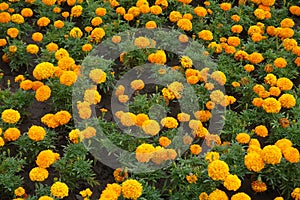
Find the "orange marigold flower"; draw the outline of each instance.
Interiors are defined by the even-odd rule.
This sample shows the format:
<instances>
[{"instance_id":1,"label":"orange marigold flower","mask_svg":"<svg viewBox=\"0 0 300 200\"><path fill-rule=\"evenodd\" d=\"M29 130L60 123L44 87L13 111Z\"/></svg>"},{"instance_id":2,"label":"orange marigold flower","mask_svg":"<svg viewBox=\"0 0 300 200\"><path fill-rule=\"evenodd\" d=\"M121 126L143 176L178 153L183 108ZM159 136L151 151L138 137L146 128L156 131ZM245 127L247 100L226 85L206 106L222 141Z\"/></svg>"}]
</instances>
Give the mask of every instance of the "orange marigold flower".
<instances>
[{"instance_id":1,"label":"orange marigold flower","mask_svg":"<svg viewBox=\"0 0 300 200\"><path fill-rule=\"evenodd\" d=\"M33 76L38 80L46 79L52 77L52 76L54 73L55 69L53 64L48 62L43 62L37 65L36 66L33 71Z\"/></svg>"},{"instance_id":2,"label":"orange marigold flower","mask_svg":"<svg viewBox=\"0 0 300 200\"><path fill-rule=\"evenodd\" d=\"M122 125L127 127L132 126L134 126L136 123L136 115L130 112L126 112L122 114L120 120Z\"/></svg>"},{"instance_id":3,"label":"orange marigold flower","mask_svg":"<svg viewBox=\"0 0 300 200\"><path fill-rule=\"evenodd\" d=\"M136 180L128 179L122 183L122 194L124 198L131 199L137 199L141 196L143 191L143 187L141 183Z\"/></svg>"},{"instance_id":4,"label":"orange marigold flower","mask_svg":"<svg viewBox=\"0 0 300 200\"><path fill-rule=\"evenodd\" d=\"M144 143L144 144L139 145L136 150L135 153L136 151L136 159L140 162L149 162L152 157L153 153L155 150L155 149L152 144L148 144Z\"/></svg>"},{"instance_id":5,"label":"orange marigold flower","mask_svg":"<svg viewBox=\"0 0 300 200\"><path fill-rule=\"evenodd\" d=\"M29 128L28 133L28 137L32 140L36 141L40 141L43 140L46 134L46 132L44 128L40 126L33 125Z\"/></svg>"},{"instance_id":6,"label":"orange marigold flower","mask_svg":"<svg viewBox=\"0 0 300 200\"><path fill-rule=\"evenodd\" d=\"M18 122L21 116L19 112L17 110L11 109L7 109L3 111L1 115L2 121L5 123L14 124Z\"/></svg>"},{"instance_id":7,"label":"orange marigold flower","mask_svg":"<svg viewBox=\"0 0 300 200\"><path fill-rule=\"evenodd\" d=\"M289 94L284 94L280 96L278 100L281 104L282 107L285 108L289 109L295 106L296 104L296 99L293 95Z\"/></svg>"},{"instance_id":8,"label":"orange marigold flower","mask_svg":"<svg viewBox=\"0 0 300 200\"><path fill-rule=\"evenodd\" d=\"M299 161L299 152L297 148L292 147L288 147L284 149L283 154L284 157L288 162L293 163L298 163Z\"/></svg>"},{"instance_id":9,"label":"orange marigold flower","mask_svg":"<svg viewBox=\"0 0 300 200\"><path fill-rule=\"evenodd\" d=\"M81 5L75 5L77 6L73 6L71 10L71 16L73 17L77 17L81 16L82 12L83 9Z\"/></svg>"},{"instance_id":10,"label":"orange marigold flower","mask_svg":"<svg viewBox=\"0 0 300 200\"><path fill-rule=\"evenodd\" d=\"M198 33L198 37L202 39L203 40L207 41L211 41L213 38L213 33L211 31L207 30L203 30Z\"/></svg>"},{"instance_id":11,"label":"orange marigold flower","mask_svg":"<svg viewBox=\"0 0 300 200\"><path fill-rule=\"evenodd\" d=\"M124 171L122 168L118 168L114 170L113 174L115 181L120 182L122 182L128 178L128 173L126 169Z\"/></svg>"},{"instance_id":12,"label":"orange marigold flower","mask_svg":"<svg viewBox=\"0 0 300 200\"><path fill-rule=\"evenodd\" d=\"M42 102L43 102L49 99L51 95L51 89L50 87L46 85L43 85L41 86L36 90L35 97L37 101Z\"/></svg>"},{"instance_id":13,"label":"orange marigold flower","mask_svg":"<svg viewBox=\"0 0 300 200\"><path fill-rule=\"evenodd\" d=\"M246 193L242 192L241 192L234 194L231 198L231 200L251 200L251 196L250 198Z\"/></svg>"},{"instance_id":14,"label":"orange marigold flower","mask_svg":"<svg viewBox=\"0 0 300 200\"><path fill-rule=\"evenodd\" d=\"M100 16L100 17L105 15L107 13L106 8L101 7L97 7L99 8L96 8L95 13L96 15Z\"/></svg>"},{"instance_id":15,"label":"orange marigold flower","mask_svg":"<svg viewBox=\"0 0 300 200\"><path fill-rule=\"evenodd\" d=\"M148 21L145 25L146 28L150 30L153 29L157 28L157 25L155 21Z\"/></svg>"},{"instance_id":16,"label":"orange marigold flower","mask_svg":"<svg viewBox=\"0 0 300 200\"><path fill-rule=\"evenodd\" d=\"M32 81L30 80L25 80L20 83L20 88L24 90L30 90L32 87Z\"/></svg>"},{"instance_id":17,"label":"orange marigold flower","mask_svg":"<svg viewBox=\"0 0 300 200\"><path fill-rule=\"evenodd\" d=\"M64 71L59 78L60 82L60 84L67 85L65 86L70 86L74 84L76 82L77 78L77 74L75 72L71 71Z\"/></svg>"},{"instance_id":18,"label":"orange marigold flower","mask_svg":"<svg viewBox=\"0 0 300 200\"><path fill-rule=\"evenodd\" d=\"M277 141L276 141L275 145L281 149L282 153L289 147L292 147L293 144L292 143L289 139L284 138L282 139L281 139Z\"/></svg>"},{"instance_id":19,"label":"orange marigold flower","mask_svg":"<svg viewBox=\"0 0 300 200\"><path fill-rule=\"evenodd\" d=\"M20 31L16 28L8 28L7 31L7 35L11 37L12 38L16 38L18 36L19 32ZM1 20L1 15L0 18Z\"/></svg>"},{"instance_id":20,"label":"orange marigold flower","mask_svg":"<svg viewBox=\"0 0 300 200\"><path fill-rule=\"evenodd\" d=\"M231 191L235 191L239 189L241 185L241 181L238 177L237 175L228 174L230 175L226 176L225 180L224 180L223 184L226 189Z\"/></svg>"},{"instance_id":21,"label":"orange marigold flower","mask_svg":"<svg viewBox=\"0 0 300 200\"><path fill-rule=\"evenodd\" d=\"M177 22L177 26L181 29L185 31L189 31L192 30L192 23L189 19L182 18L181 20L180 18Z\"/></svg>"},{"instance_id":22,"label":"orange marigold flower","mask_svg":"<svg viewBox=\"0 0 300 200\"><path fill-rule=\"evenodd\" d=\"M142 124L142 128L144 132L148 135L150 135L154 136L158 134L160 130L160 126L158 122L154 120L150 120L149 118L149 120L145 120Z\"/></svg>"},{"instance_id":23,"label":"orange marigold flower","mask_svg":"<svg viewBox=\"0 0 300 200\"><path fill-rule=\"evenodd\" d=\"M264 58L261 53L255 52L253 53L249 55L248 54L247 60L251 62L253 64L258 64L264 60Z\"/></svg>"},{"instance_id":24,"label":"orange marigold flower","mask_svg":"<svg viewBox=\"0 0 300 200\"><path fill-rule=\"evenodd\" d=\"M137 80L133 80L130 84L130 85L133 90L142 90L144 88L145 84L144 84L143 80L139 79Z\"/></svg>"},{"instance_id":25,"label":"orange marigold flower","mask_svg":"<svg viewBox=\"0 0 300 200\"><path fill-rule=\"evenodd\" d=\"M220 199L224 200L228 200L229 199L227 195L224 191L217 189L215 190L209 194L208 200L213 199L220 200L218 199L222 200Z\"/></svg>"},{"instance_id":26,"label":"orange marigold flower","mask_svg":"<svg viewBox=\"0 0 300 200\"><path fill-rule=\"evenodd\" d=\"M219 180L224 180L229 174L229 168L226 162L225 162L221 160L215 160L210 163L209 162L208 169L208 173L209 177L216 181Z\"/></svg>"},{"instance_id":27,"label":"orange marigold flower","mask_svg":"<svg viewBox=\"0 0 300 200\"><path fill-rule=\"evenodd\" d=\"M4 138L8 141L16 141L21 135L21 133L19 129L17 128L9 128L5 130L4 134Z\"/></svg>"},{"instance_id":28,"label":"orange marigold flower","mask_svg":"<svg viewBox=\"0 0 300 200\"><path fill-rule=\"evenodd\" d=\"M274 66L278 68L285 68L287 66L287 62L286 59L285 59L281 57L277 58L274 60Z\"/></svg>"},{"instance_id":29,"label":"orange marigold flower","mask_svg":"<svg viewBox=\"0 0 300 200\"><path fill-rule=\"evenodd\" d=\"M251 183L251 187L253 191L258 192L263 192L267 190L267 185L263 182L259 180L255 180L257 181L252 181Z\"/></svg>"},{"instance_id":30,"label":"orange marigold flower","mask_svg":"<svg viewBox=\"0 0 300 200\"><path fill-rule=\"evenodd\" d=\"M259 153L252 151L254 152L250 152L245 156L244 161L244 163L248 170L256 172L260 172L264 167L264 161L260 154L257 154Z\"/></svg>"},{"instance_id":31,"label":"orange marigold flower","mask_svg":"<svg viewBox=\"0 0 300 200\"><path fill-rule=\"evenodd\" d=\"M37 24L38 26L43 27L48 26L49 22L50 24L50 19L46 17L42 17L38 19Z\"/></svg>"},{"instance_id":32,"label":"orange marigold flower","mask_svg":"<svg viewBox=\"0 0 300 200\"><path fill-rule=\"evenodd\" d=\"M60 125L64 125L68 123L72 117L70 113L67 111L62 110L62 111L57 112L54 116L55 121L57 121Z\"/></svg>"},{"instance_id":33,"label":"orange marigold flower","mask_svg":"<svg viewBox=\"0 0 300 200\"><path fill-rule=\"evenodd\" d=\"M171 117L166 117L162 119L161 120L161 125L167 128L177 128L178 124L177 120L175 118Z\"/></svg>"},{"instance_id":34,"label":"orange marigold flower","mask_svg":"<svg viewBox=\"0 0 300 200\"><path fill-rule=\"evenodd\" d=\"M36 163L39 167L43 168L47 168L51 166L57 159L58 161L59 156L51 150L44 150L42 151L38 154L38 155L36 159Z\"/></svg>"},{"instance_id":35,"label":"orange marigold flower","mask_svg":"<svg viewBox=\"0 0 300 200\"><path fill-rule=\"evenodd\" d=\"M94 69L90 71L89 76L93 82L97 83L98 84L104 83L106 80L106 74L103 70L99 69Z\"/></svg>"},{"instance_id":36,"label":"orange marigold flower","mask_svg":"<svg viewBox=\"0 0 300 200\"><path fill-rule=\"evenodd\" d=\"M287 90L291 90L293 86L293 82L289 79L284 77L277 79L277 84L276 84L279 89L283 91Z\"/></svg>"},{"instance_id":37,"label":"orange marigold flower","mask_svg":"<svg viewBox=\"0 0 300 200\"><path fill-rule=\"evenodd\" d=\"M43 34L39 32L34 32L36 33L33 33L31 38L32 38L33 41L37 42L41 42L43 38Z\"/></svg>"},{"instance_id":38,"label":"orange marigold flower","mask_svg":"<svg viewBox=\"0 0 300 200\"><path fill-rule=\"evenodd\" d=\"M46 46L47 50L50 52L56 52L58 49L58 45L55 43L52 42L47 45Z\"/></svg>"},{"instance_id":39,"label":"orange marigold flower","mask_svg":"<svg viewBox=\"0 0 300 200\"><path fill-rule=\"evenodd\" d=\"M249 143L251 138L250 139L250 135L246 133L240 133L238 134L237 134L236 138L237 142L241 144L245 144Z\"/></svg>"},{"instance_id":40,"label":"orange marigold flower","mask_svg":"<svg viewBox=\"0 0 300 200\"><path fill-rule=\"evenodd\" d=\"M44 83L40 81L33 81L32 86L32 90L36 91L38 88L44 85Z\"/></svg>"},{"instance_id":41,"label":"orange marigold flower","mask_svg":"<svg viewBox=\"0 0 300 200\"><path fill-rule=\"evenodd\" d=\"M65 183L58 181L56 182L51 186L50 191L51 189L51 194L56 197L59 198L63 198L68 196L69 194L69 190L68 186Z\"/></svg>"},{"instance_id":42,"label":"orange marigold flower","mask_svg":"<svg viewBox=\"0 0 300 200\"><path fill-rule=\"evenodd\" d=\"M300 16L300 7L295 5L293 5L289 7L289 12L290 10L291 14L298 16Z\"/></svg>"},{"instance_id":43,"label":"orange marigold flower","mask_svg":"<svg viewBox=\"0 0 300 200\"><path fill-rule=\"evenodd\" d=\"M280 148L279 148L275 145L268 145L264 147L262 151L262 157L266 164L272 164L272 165L280 163L282 156L282 154Z\"/></svg>"},{"instance_id":44,"label":"orange marigold flower","mask_svg":"<svg viewBox=\"0 0 300 200\"><path fill-rule=\"evenodd\" d=\"M171 143L171 141L168 137L162 136L159 138L159 143L162 147L166 147L170 145Z\"/></svg>"},{"instance_id":45,"label":"orange marigold flower","mask_svg":"<svg viewBox=\"0 0 300 200\"><path fill-rule=\"evenodd\" d=\"M199 155L200 154L202 150L201 146L197 144L190 145L190 148L189 148L192 154L197 155Z\"/></svg>"},{"instance_id":46,"label":"orange marigold flower","mask_svg":"<svg viewBox=\"0 0 300 200\"><path fill-rule=\"evenodd\" d=\"M11 21L11 15L7 12L1 12L0 15L0 23L7 23Z\"/></svg>"}]
</instances>

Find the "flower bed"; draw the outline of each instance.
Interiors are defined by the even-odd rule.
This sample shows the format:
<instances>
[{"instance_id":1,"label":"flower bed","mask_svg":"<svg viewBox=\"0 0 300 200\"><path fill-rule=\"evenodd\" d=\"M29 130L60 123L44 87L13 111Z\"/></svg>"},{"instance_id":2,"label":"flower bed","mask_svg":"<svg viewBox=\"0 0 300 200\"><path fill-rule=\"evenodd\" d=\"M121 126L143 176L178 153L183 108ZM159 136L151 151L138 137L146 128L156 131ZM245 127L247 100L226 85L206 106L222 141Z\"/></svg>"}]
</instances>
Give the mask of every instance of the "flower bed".
<instances>
[{"instance_id":1,"label":"flower bed","mask_svg":"<svg viewBox=\"0 0 300 200\"><path fill-rule=\"evenodd\" d=\"M299 130L300 126L299 73L300 65L299 28L300 4L295 0L278 1L272 0L244 0L225 2L214 0L201 2L189 0L106 0L100 1L86 0L11 0L0 3L0 44L1 48L0 105L1 118L0 123L0 183L1 199L30 199L34 200L67 199L195 199L204 200L277 199L300 199Z\"/></svg>"}]
</instances>

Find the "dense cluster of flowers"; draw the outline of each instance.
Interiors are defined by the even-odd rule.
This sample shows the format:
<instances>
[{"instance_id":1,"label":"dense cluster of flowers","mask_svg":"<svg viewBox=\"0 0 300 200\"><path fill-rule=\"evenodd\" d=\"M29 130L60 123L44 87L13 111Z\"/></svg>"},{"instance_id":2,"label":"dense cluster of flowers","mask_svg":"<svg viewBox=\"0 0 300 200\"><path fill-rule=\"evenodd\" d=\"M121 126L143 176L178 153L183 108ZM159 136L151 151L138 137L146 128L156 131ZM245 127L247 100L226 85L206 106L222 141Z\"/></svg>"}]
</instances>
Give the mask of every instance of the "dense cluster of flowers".
<instances>
[{"instance_id":1,"label":"dense cluster of flowers","mask_svg":"<svg viewBox=\"0 0 300 200\"><path fill-rule=\"evenodd\" d=\"M1 54L0 82L7 81L0 89L0 151L1 155L0 172L0 188L5 190L2 198L51 200L66 197L75 198L74 190L84 199L155 199L166 198L212 200L217 199L248 200L263 192L277 188L274 200L300 199L300 190L298 183L300 158L299 149L299 72L300 66L299 27L300 8L297 1L289 0L281 2L274 0L240 0L234 4L212 0L199 2L191 0L138 0L134 1L120 0L89 1L77 0L11 0L0 3L0 40ZM108 184L100 194L94 181L95 177L88 170L93 168L81 145L93 150L99 143L99 147L108 150L110 155L118 156L123 168L117 168L112 175L117 183ZM175 37L167 35L152 39L152 34L120 33L134 27L154 31L167 26L180 33ZM161 81L165 85L148 85L142 74L144 62L151 65L155 73L147 78ZM153 166L161 168L162 173L151 175L129 173L136 166L146 170ZM127 69L131 69L136 64L136 79L127 79L121 84L115 82ZM251 174L251 188L255 194L246 194L241 190L242 181ZM43 105L42 116L34 113L23 104L29 99L37 106ZM109 45L95 57L87 55L98 46L109 41ZM10 74L2 74L2 66L17 73L26 72L18 75L12 81ZM130 151L131 155L119 153L115 148L123 148ZM106 60L110 55L110 50L112 54L118 53L120 59ZM95 121L105 124L102 132L94 125ZM97 137L104 134L116 145L110 145L105 139ZM20 177L27 173L31 182L27 183ZM28 184L36 184L35 189L28 194ZM154 184L168 180L161 189ZM72 89L76 105L71 107ZM108 105L107 97L117 100ZM222 130L211 125L222 124ZM203 49L198 48L197 43L203 44ZM166 163L171 163L167 168L162 167ZM79 187L88 185L93 189ZM196 50L187 48L196 45ZM160 108L164 108L166 112L162 114ZM17 83L19 88L10 86ZM24 173L19 172L24 169L29 169ZM207 147L213 151L207 152Z\"/></svg>"}]
</instances>

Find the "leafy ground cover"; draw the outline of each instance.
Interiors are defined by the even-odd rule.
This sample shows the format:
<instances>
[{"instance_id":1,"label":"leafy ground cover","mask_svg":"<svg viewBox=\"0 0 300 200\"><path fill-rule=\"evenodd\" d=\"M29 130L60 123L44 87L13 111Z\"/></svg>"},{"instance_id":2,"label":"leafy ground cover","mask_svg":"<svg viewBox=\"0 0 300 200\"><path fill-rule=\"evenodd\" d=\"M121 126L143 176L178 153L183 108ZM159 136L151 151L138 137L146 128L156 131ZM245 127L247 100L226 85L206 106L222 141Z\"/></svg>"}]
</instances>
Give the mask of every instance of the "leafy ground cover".
<instances>
[{"instance_id":1,"label":"leafy ground cover","mask_svg":"<svg viewBox=\"0 0 300 200\"><path fill-rule=\"evenodd\" d=\"M300 67L299 27L300 5L296 0L277 1L273 0L207 1L185 0L109 0L105 1L83 0L10 0L0 2L0 45L1 49L0 82L0 189L1 199L49 200L54 199L180 199L219 200L277 199L300 199L299 131L300 127L299 71Z\"/></svg>"}]
</instances>

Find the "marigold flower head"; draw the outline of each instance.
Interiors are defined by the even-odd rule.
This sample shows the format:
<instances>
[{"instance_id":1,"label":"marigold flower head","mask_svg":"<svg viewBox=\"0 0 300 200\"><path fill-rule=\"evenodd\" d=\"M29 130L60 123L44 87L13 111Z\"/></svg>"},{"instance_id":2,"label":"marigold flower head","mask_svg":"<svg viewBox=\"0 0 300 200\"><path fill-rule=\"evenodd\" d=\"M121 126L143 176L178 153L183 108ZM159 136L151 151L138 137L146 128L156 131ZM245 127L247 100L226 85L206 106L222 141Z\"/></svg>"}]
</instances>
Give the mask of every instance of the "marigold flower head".
<instances>
[{"instance_id":1,"label":"marigold flower head","mask_svg":"<svg viewBox=\"0 0 300 200\"><path fill-rule=\"evenodd\" d=\"M211 101L217 104L220 104L221 105L225 103L225 96L223 92L219 90L215 90L211 92L210 97Z\"/></svg>"},{"instance_id":2,"label":"marigold flower head","mask_svg":"<svg viewBox=\"0 0 300 200\"><path fill-rule=\"evenodd\" d=\"M19 32L20 31L16 28L8 28L7 31L7 35L11 37L12 38L16 38L18 36Z\"/></svg>"},{"instance_id":3,"label":"marigold flower head","mask_svg":"<svg viewBox=\"0 0 300 200\"><path fill-rule=\"evenodd\" d=\"M280 148L281 152L283 153L285 149L289 148L287 147L292 147L293 144L292 143L289 139L284 138L279 140L275 143L276 146Z\"/></svg>"},{"instance_id":4,"label":"marigold flower head","mask_svg":"<svg viewBox=\"0 0 300 200\"><path fill-rule=\"evenodd\" d=\"M72 115L67 111L63 110L61 111L60 111L56 113L55 113L54 117L57 122L59 122L60 125L64 125L68 123L72 117Z\"/></svg>"},{"instance_id":5,"label":"marigold flower head","mask_svg":"<svg viewBox=\"0 0 300 200\"><path fill-rule=\"evenodd\" d=\"M149 162L152 157L152 155L155 150L155 149L152 144L148 144L144 143L144 144L139 145L136 150L136 159L140 162Z\"/></svg>"},{"instance_id":6,"label":"marigold flower head","mask_svg":"<svg viewBox=\"0 0 300 200\"><path fill-rule=\"evenodd\" d=\"M208 169L208 173L209 177L216 181L217 180L224 180L229 174L229 168L226 162L219 160L215 160L210 163L209 162Z\"/></svg>"},{"instance_id":7,"label":"marigold flower head","mask_svg":"<svg viewBox=\"0 0 300 200\"><path fill-rule=\"evenodd\" d=\"M258 192L263 192L267 190L267 186L264 182L260 180L255 180L257 181L252 181L251 183L251 187L253 191Z\"/></svg>"},{"instance_id":8,"label":"marigold flower head","mask_svg":"<svg viewBox=\"0 0 300 200\"><path fill-rule=\"evenodd\" d=\"M222 3L221 2L220 7L222 10L227 11L231 9L231 3Z\"/></svg>"},{"instance_id":9,"label":"marigold flower head","mask_svg":"<svg viewBox=\"0 0 300 200\"><path fill-rule=\"evenodd\" d=\"M11 15L7 12L1 12L0 15L0 23L7 23L11 21Z\"/></svg>"},{"instance_id":10,"label":"marigold flower head","mask_svg":"<svg viewBox=\"0 0 300 200\"><path fill-rule=\"evenodd\" d=\"M88 52L92 50L93 46L90 44L84 44L82 47L82 51L84 52Z\"/></svg>"},{"instance_id":11,"label":"marigold flower head","mask_svg":"<svg viewBox=\"0 0 300 200\"><path fill-rule=\"evenodd\" d=\"M205 17L207 15L207 11L204 7L198 6L195 8L194 7L194 12L197 16L201 17Z\"/></svg>"},{"instance_id":12,"label":"marigold flower head","mask_svg":"<svg viewBox=\"0 0 300 200\"><path fill-rule=\"evenodd\" d=\"M277 164L280 163L282 156L282 154L280 148L279 148L275 145L268 145L264 147L262 151L262 157L265 162L265 163L275 165L273 164Z\"/></svg>"},{"instance_id":13,"label":"marigold flower head","mask_svg":"<svg viewBox=\"0 0 300 200\"><path fill-rule=\"evenodd\" d=\"M122 183L122 194L124 198L133 199L137 199L141 196L143 191L143 187L141 183L136 180L130 179L128 179Z\"/></svg>"},{"instance_id":14,"label":"marigold flower head","mask_svg":"<svg viewBox=\"0 0 300 200\"><path fill-rule=\"evenodd\" d=\"M50 128L55 128L59 126L60 125L58 121L57 122L54 116L54 114L47 114L45 115L41 118L41 122L46 125Z\"/></svg>"},{"instance_id":15,"label":"marigold flower head","mask_svg":"<svg viewBox=\"0 0 300 200\"><path fill-rule=\"evenodd\" d=\"M68 186L65 183L58 181L56 182L51 186L50 190L52 195L58 198L63 198L68 196L69 194L69 190Z\"/></svg>"},{"instance_id":16,"label":"marigold flower head","mask_svg":"<svg viewBox=\"0 0 300 200\"><path fill-rule=\"evenodd\" d=\"M11 17L11 21L17 24L23 24L24 23L24 19L22 15L18 14L13 14Z\"/></svg>"},{"instance_id":17,"label":"marigold flower head","mask_svg":"<svg viewBox=\"0 0 300 200\"><path fill-rule=\"evenodd\" d=\"M290 79L283 77L282 78L278 78L277 80L277 84L276 84L279 89L283 91L287 90L291 90L293 86L293 83Z\"/></svg>"},{"instance_id":18,"label":"marigold flower head","mask_svg":"<svg viewBox=\"0 0 300 200\"><path fill-rule=\"evenodd\" d=\"M289 162L291 163L295 163L299 162L299 160L300 158L298 149L293 147L288 147L284 149L283 154L284 158Z\"/></svg>"},{"instance_id":19,"label":"marigold flower head","mask_svg":"<svg viewBox=\"0 0 300 200\"><path fill-rule=\"evenodd\" d=\"M95 104L100 103L102 97L101 96L97 90L91 89L87 89L86 91L85 89L84 96L84 101L89 102L91 104Z\"/></svg>"},{"instance_id":20,"label":"marigold flower head","mask_svg":"<svg viewBox=\"0 0 300 200\"><path fill-rule=\"evenodd\" d=\"M20 117L21 117L19 112L17 110L11 109L7 109L3 111L1 115L2 121L6 123L13 124L17 123L19 121Z\"/></svg>"},{"instance_id":21,"label":"marigold flower head","mask_svg":"<svg viewBox=\"0 0 300 200\"><path fill-rule=\"evenodd\" d=\"M260 172L264 167L264 161L261 155L256 152L252 151L250 152L246 155L244 159L244 163L248 170L256 172Z\"/></svg>"},{"instance_id":22,"label":"marigold flower head","mask_svg":"<svg viewBox=\"0 0 300 200\"><path fill-rule=\"evenodd\" d=\"M104 36L105 36L105 32L103 28L102 28L96 27L98 28L93 29L90 36L93 42L94 41L97 43L99 43Z\"/></svg>"},{"instance_id":23,"label":"marigold flower head","mask_svg":"<svg viewBox=\"0 0 300 200\"><path fill-rule=\"evenodd\" d=\"M148 61L152 63L160 64L162 65L166 63L167 59L166 55L164 51L165 50L157 50L156 53L151 53L148 57Z\"/></svg>"},{"instance_id":24,"label":"marigold flower head","mask_svg":"<svg viewBox=\"0 0 300 200\"><path fill-rule=\"evenodd\" d=\"M18 197L19 196L20 197L24 195L25 193L25 189L23 187L19 187L14 190L14 194Z\"/></svg>"},{"instance_id":25,"label":"marigold flower head","mask_svg":"<svg viewBox=\"0 0 300 200\"><path fill-rule=\"evenodd\" d=\"M100 17L105 15L107 13L106 8L101 7L97 7L99 8L96 8L95 13L96 15L100 16Z\"/></svg>"},{"instance_id":26,"label":"marigold flower head","mask_svg":"<svg viewBox=\"0 0 300 200\"><path fill-rule=\"evenodd\" d=\"M46 132L44 128L40 126L34 125L33 125L29 128L28 133L28 137L32 140L36 141L40 141L43 140L46 134Z\"/></svg>"},{"instance_id":27,"label":"marigold flower head","mask_svg":"<svg viewBox=\"0 0 300 200\"><path fill-rule=\"evenodd\" d=\"M158 134L160 130L160 126L158 122L155 120L154 120L148 119L150 120L145 120L142 124L142 128L144 132L148 135L150 135L154 136Z\"/></svg>"},{"instance_id":28,"label":"marigold flower head","mask_svg":"<svg viewBox=\"0 0 300 200\"><path fill-rule=\"evenodd\" d=\"M38 80L46 79L52 77L53 73L54 73L55 69L53 64L48 62L43 62L37 65L36 66L33 71L33 76Z\"/></svg>"},{"instance_id":29,"label":"marigold flower head","mask_svg":"<svg viewBox=\"0 0 300 200\"><path fill-rule=\"evenodd\" d=\"M277 81L277 77L273 74L270 73L268 74L264 77L264 82L271 86L272 86L276 85Z\"/></svg>"},{"instance_id":30,"label":"marigold flower head","mask_svg":"<svg viewBox=\"0 0 300 200\"><path fill-rule=\"evenodd\" d=\"M126 112L122 114L120 120L122 125L129 127L130 126L134 126L136 123L136 115L130 112Z\"/></svg>"},{"instance_id":31,"label":"marigold flower head","mask_svg":"<svg viewBox=\"0 0 300 200\"><path fill-rule=\"evenodd\" d=\"M284 39L282 43L284 48L285 48L286 51L290 51L299 44L297 42L295 39L285 38L287 39Z\"/></svg>"},{"instance_id":32,"label":"marigold flower head","mask_svg":"<svg viewBox=\"0 0 300 200\"><path fill-rule=\"evenodd\" d=\"M234 194L231 198L231 200L251 200L251 197L247 195L247 194L243 192L238 192L240 193Z\"/></svg>"},{"instance_id":33,"label":"marigold flower head","mask_svg":"<svg viewBox=\"0 0 300 200\"><path fill-rule=\"evenodd\" d=\"M237 175L228 174L230 175L226 176L225 180L224 180L223 184L226 189L231 191L235 191L239 189L241 185L241 181L238 177Z\"/></svg>"},{"instance_id":34,"label":"marigold flower head","mask_svg":"<svg viewBox=\"0 0 300 200\"><path fill-rule=\"evenodd\" d=\"M50 19L46 17L42 17L37 20L37 25L41 27L45 27L49 25L50 21Z\"/></svg>"},{"instance_id":35,"label":"marigold flower head","mask_svg":"<svg viewBox=\"0 0 300 200\"><path fill-rule=\"evenodd\" d=\"M119 197L121 193L121 186L119 184L115 183L111 184L107 184L106 188L103 190L100 196L100 200L118 200Z\"/></svg>"},{"instance_id":36,"label":"marigold flower head","mask_svg":"<svg viewBox=\"0 0 300 200\"><path fill-rule=\"evenodd\" d=\"M82 12L83 9L81 5L75 5L77 6L73 6L71 9L71 16L73 17L77 17L81 16Z\"/></svg>"},{"instance_id":37,"label":"marigold flower head","mask_svg":"<svg viewBox=\"0 0 300 200\"><path fill-rule=\"evenodd\" d=\"M67 85L65 86L70 86L74 84L76 82L77 78L77 74L73 71L64 71L59 78L60 82L60 84Z\"/></svg>"},{"instance_id":38,"label":"marigold flower head","mask_svg":"<svg viewBox=\"0 0 300 200\"><path fill-rule=\"evenodd\" d=\"M236 137L237 142L242 143L240 144L245 144L249 143L250 139L251 139L249 134L245 133L239 133Z\"/></svg>"},{"instance_id":39,"label":"marigold flower head","mask_svg":"<svg viewBox=\"0 0 300 200\"><path fill-rule=\"evenodd\" d=\"M296 99L293 95L289 94L284 94L280 96L278 100L281 104L282 107L285 108L289 109L295 106L296 104Z\"/></svg>"},{"instance_id":40,"label":"marigold flower head","mask_svg":"<svg viewBox=\"0 0 300 200\"><path fill-rule=\"evenodd\" d=\"M189 148L192 154L197 155L199 155L201 153L202 149L200 145L196 144L194 144L190 145L190 148Z\"/></svg>"},{"instance_id":41,"label":"marigold flower head","mask_svg":"<svg viewBox=\"0 0 300 200\"><path fill-rule=\"evenodd\" d=\"M281 103L274 98L273 97L270 97L266 98L264 101L263 99L262 108L268 113L278 113L281 109Z\"/></svg>"},{"instance_id":42,"label":"marigold flower head","mask_svg":"<svg viewBox=\"0 0 300 200\"><path fill-rule=\"evenodd\" d=\"M41 151L38 155L36 159L36 163L39 167L43 168L47 168L55 162L58 158L58 156L51 150L45 150Z\"/></svg>"},{"instance_id":43,"label":"marigold flower head","mask_svg":"<svg viewBox=\"0 0 300 200\"><path fill-rule=\"evenodd\" d=\"M192 30L192 23L189 19L182 18L181 20L180 18L177 22L177 26L181 29L185 31L189 31Z\"/></svg>"},{"instance_id":44,"label":"marigold flower head","mask_svg":"<svg viewBox=\"0 0 300 200\"><path fill-rule=\"evenodd\" d=\"M224 191L217 189L215 190L209 194L209 195L208 199L211 200L229 200L228 196L227 195Z\"/></svg>"},{"instance_id":45,"label":"marigold flower head","mask_svg":"<svg viewBox=\"0 0 300 200\"><path fill-rule=\"evenodd\" d=\"M36 168L31 169L29 173L29 177L31 181L36 181L41 182L47 179L49 174L48 170L44 168L38 167L34 167Z\"/></svg>"},{"instance_id":46,"label":"marigold flower head","mask_svg":"<svg viewBox=\"0 0 300 200\"><path fill-rule=\"evenodd\" d=\"M289 7L289 12L290 10L291 14L298 16L300 16L300 7L295 5L293 5Z\"/></svg>"},{"instance_id":47,"label":"marigold flower head","mask_svg":"<svg viewBox=\"0 0 300 200\"><path fill-rule=\"evenodd\" d=\"M124 7L119 7L116 9L116 13L122 15L123 15L127 12L126 11Z\"/></svg>"}]
</instances>

